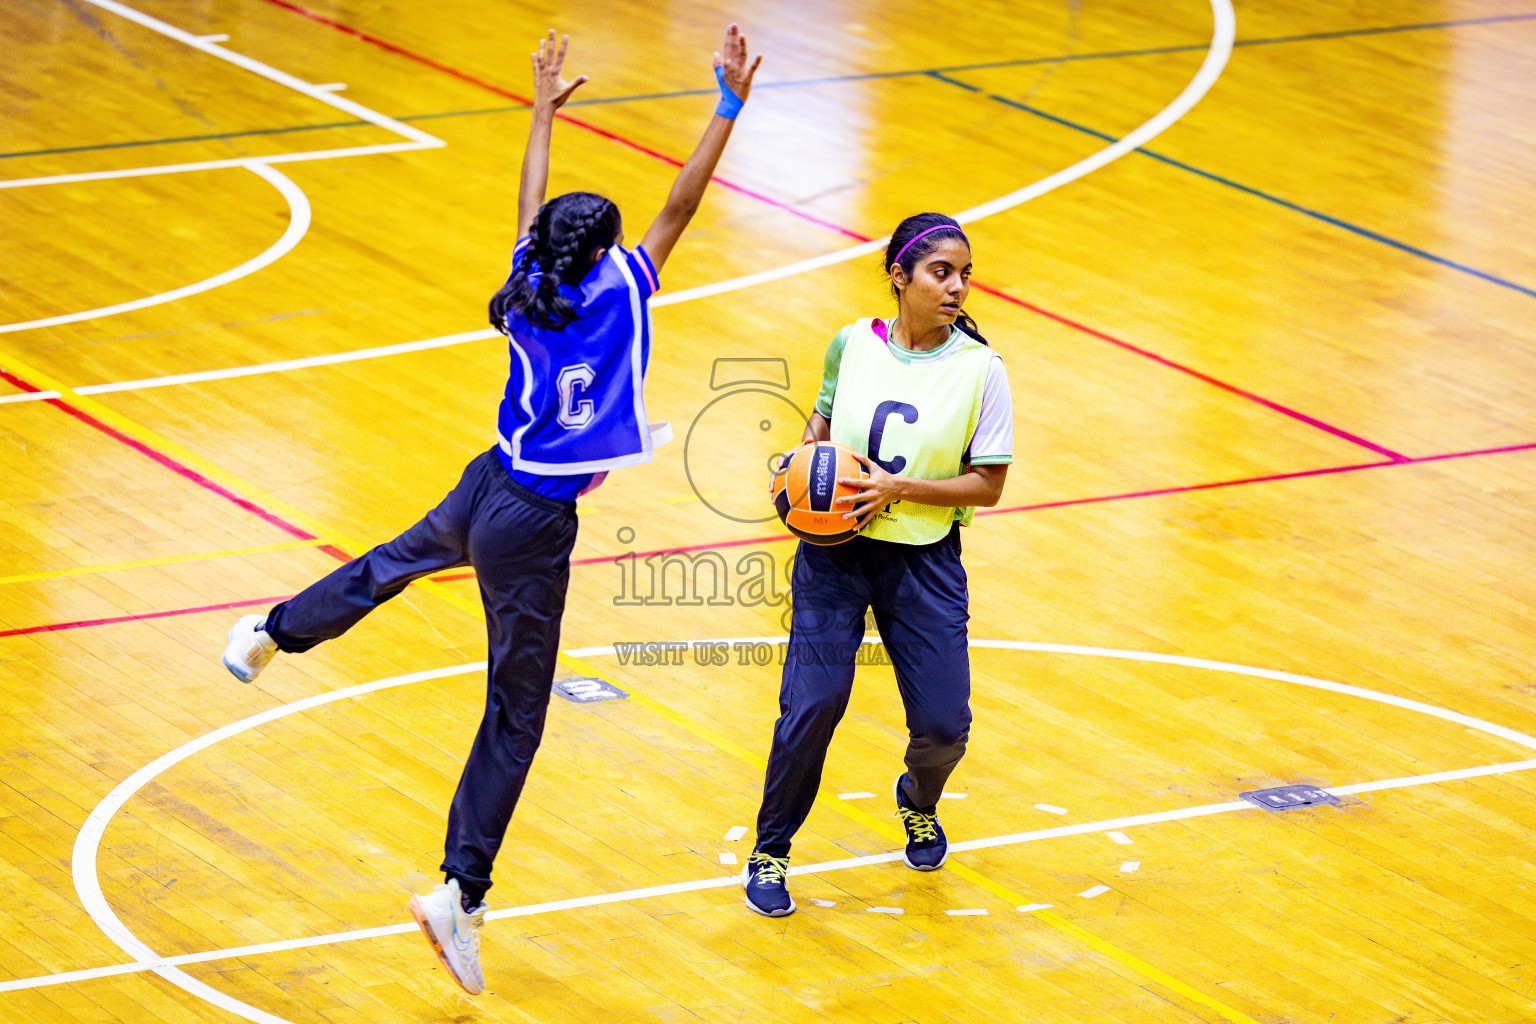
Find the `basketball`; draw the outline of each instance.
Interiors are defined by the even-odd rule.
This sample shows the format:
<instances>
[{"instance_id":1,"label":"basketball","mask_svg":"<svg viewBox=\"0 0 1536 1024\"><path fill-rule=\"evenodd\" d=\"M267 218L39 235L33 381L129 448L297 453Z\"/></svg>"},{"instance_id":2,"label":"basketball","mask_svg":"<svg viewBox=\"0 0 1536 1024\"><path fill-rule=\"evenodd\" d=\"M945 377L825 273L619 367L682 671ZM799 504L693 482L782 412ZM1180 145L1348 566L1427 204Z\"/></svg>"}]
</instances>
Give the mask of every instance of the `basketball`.
<instances>
[{"instance_id":1,"label":"basketball","mask_svg":"<svg viewBox=\"0 0 1536 1024\"><path fill-rule=\"evenodd\" d=\"M794 534L809 543L824 546L839 544L852 538L859 531L855 521L842 518L852 505L835 503L836 498L857 493L857 488L837 482L840 477L868 478L868 473L849 446L831 442L808 442L781 459L770 480L770 493L774 506L785 526Z\"/></svg>"}]
</instances>

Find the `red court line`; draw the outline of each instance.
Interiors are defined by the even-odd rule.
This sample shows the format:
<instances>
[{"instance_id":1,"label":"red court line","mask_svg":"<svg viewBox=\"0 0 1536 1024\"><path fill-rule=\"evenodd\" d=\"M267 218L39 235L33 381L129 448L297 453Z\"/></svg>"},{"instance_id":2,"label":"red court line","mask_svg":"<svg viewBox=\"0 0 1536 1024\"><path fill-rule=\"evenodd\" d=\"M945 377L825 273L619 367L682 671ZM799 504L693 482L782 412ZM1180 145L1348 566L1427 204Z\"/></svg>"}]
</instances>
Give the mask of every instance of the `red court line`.
<instances>
[{"instance_id":1,"label":"red court line","mask_svg":"<svg viewBox=\"0 0 1536 1024\"><path fill-rule=\"evenodd\" d=\"M1312 427L1396 461L1405 461L1405 456L1293 409L1102 332L981 283L973 281L973 286L988 294L1205 382ZM518 103L532 105L528 98L453 67L307 9L289 0L265 0L270 3L377 47ZM803 212L793 206L715 176L712 181L724 187L861 242L871 241L868 236ZM682 167L681 161L585 121L558 113L558 119L676 167Z\"/></svg>"},{"instance_id":2,"label":"red court line","mask_svg":"<svg viewBox=\"0 0 1536 1024\"><path fill-rule=\"evenodd\" d=\"M202 474L116 429L61 399L46 399L45 402L143 455L180 476L232 503L294 537L303 540L318 540L314 534L283 519L231 491ZM0 366L0 378L29 393L44 391ZM329 545L318 545L318 549L344 562L350 560L350 556L336 547Z\"/></svg>"},{"instance_id":3,"label":"red court line","mask_svg":"<svg viewBox=\"0 0 1536 1024\"><path fill-rule=\"evenodd\" d=\"M272 4L396 55L420 64L502 97L527 106L533 105L531 99L461 70L329 18L286 0L265 0ZM711 180L722 187L775 207L801 219L863 242L869 240L836 224L799 210L790 205L715 175ZM677 167L684 166L682 161L569 115L556 113L556 118L598 136Z\"/></svg>"},{"instance_id":4,"label":"red court line","mask_svg":"<svg viewBox=\"0 0 1536 1024\"><path fill-rule=\"evenodd\" d=\"M1536 450L1536 443L1523 444L1450 453L1414 458L1404 458L1313 469L1211 482L999 508L978 509L976 515L981 516L1033 511L1168 495L1353 472L1386 467L1418 464L1532 450ZM633 553L634 557L643 559L656 555L677 554L791 540L791 534L775 534L752 538L661 549ZM617 559L631 557L631 552L571 560L572 566L612 563ZM434 579L465 579L474 577L472 571Z\"/></svg>"},{"instance_id":5,"label":"red court line","mask_svg":"<svg viewBox=\"0 0 1536 1024\"><path fill-rule=\"evenodd\" d=\"M1412 461L1409 457L1381 446L1301 412L1214 377L1188 366L981 283L973 280L971 285L978 290L1133 353L1260 405L1295 420L1383 456L1394 462Z\"/></svg>"},{"instance_id":6,"label":"red court line","mask_svg":"<svg viewBox=\"0 0 1536 1024\"><path fill-rule=\"evenodd\" d=\"M49 624L5 630L0 630L0 637L5 637L66 630L187 615L261 605L271 605L287 599L290 595L246 600L188 608L95 619Z\"/></svg>"},{"instance_id":7,"label":"red court line","mask_svg":"<svg viewBox=\"0 0 1536 1024\"><path fill-rule=\"evenodd\" d=\"M1063 500L1002 508L977 509L976 515L981 516L1050 509L1193 492L1237 486L1347 473L1368 469L1404 464L1414 460L1389 460L1275 474L1230 480L1129 492L1111 495Z\"/></svg>"},{"instance_id":8,"label":"red court line","mask_svg":"<svg viewBox=\"0 0 1536 1024\"><path fill-rule=\"evenodd\" d=\"M1406 461L1414 463L1425 463L1457 459L1478 456L1518 452L1536 449L1536 443L1519 444L1468 451L1412 458Z\"/></svg>"},{"instance_id":9,"label":"red court line","mask_svg":"<svg viewBox=\"0 0 1536 1024\"><path fill-rule=\"evenodd\" d=\"M1536 443L1523 444L1443 454L1404 460L1392 460L1330 467L1222 481L1002 508L978 510L978 515L995 515L1142 498L1361 471L1371 469L1469 458L1497 454L1536 450ZM134 615L36 626L0 631L0 637L81 628L275 603L287 599L288 595ZM782 534L634 553L637 558L774 542L794 539L790 534ZM630 553L614 556L601 556L571 561L572 566L614 563L615 559L632 557ZM472 571L433 577L438 582L473 578Z\"/></svg>"}]
</instances>

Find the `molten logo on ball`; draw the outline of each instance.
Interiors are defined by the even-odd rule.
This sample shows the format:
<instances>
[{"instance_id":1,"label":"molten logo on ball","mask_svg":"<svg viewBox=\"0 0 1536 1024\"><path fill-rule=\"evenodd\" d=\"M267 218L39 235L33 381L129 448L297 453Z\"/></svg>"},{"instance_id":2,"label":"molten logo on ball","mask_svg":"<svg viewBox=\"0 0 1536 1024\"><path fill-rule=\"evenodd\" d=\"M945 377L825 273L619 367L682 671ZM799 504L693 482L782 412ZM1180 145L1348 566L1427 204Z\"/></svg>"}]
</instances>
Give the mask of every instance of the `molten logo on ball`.
<instances>
[{"instance_id":1,"label":"molten logo on ball","mask_svg":"<svg viewBox=\"0 0 1536 1024\"><path fill-rule=\"evenodd\" d=\"M787 528L806 542L824 546L841 543L850 539L858 532L857 524L842 517L852 506L847 504L837 505L836 498L857 493L858 488L838 482L840 478L866 479L868 474L850 447L832 442L808 442L783 458L774 472L770 484L770 493L776 510Z\"/></svg>"}]
</instances>

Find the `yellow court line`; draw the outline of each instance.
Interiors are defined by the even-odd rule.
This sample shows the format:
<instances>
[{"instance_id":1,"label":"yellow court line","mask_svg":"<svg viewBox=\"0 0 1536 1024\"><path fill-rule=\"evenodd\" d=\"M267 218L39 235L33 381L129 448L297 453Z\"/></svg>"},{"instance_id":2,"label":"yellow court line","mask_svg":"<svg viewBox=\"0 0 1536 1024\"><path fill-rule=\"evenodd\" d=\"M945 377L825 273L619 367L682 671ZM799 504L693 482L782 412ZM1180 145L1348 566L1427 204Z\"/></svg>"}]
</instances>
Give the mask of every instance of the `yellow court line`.
<instances>
[{"instance_id":1,"label":"yellow court line","mask_svg":"<svg viewBox=\"0 0 1536 1024\"><path fill-rule=\"evenodd\" d=\"M336 537L311 517L132 420L71 389L9 355L0 352L0 362L28 379L33 385L58 392L62 397L131 437L190 466L226 488L294 521L320 538L320 542L357 549L349 539ZM1033 912L1031 917L1089 946L1120 965L1193 1002L1209 1008L1235 1024L1259 1024L1256 1020L1206 995L1056 914ZM746 764L764 771L766 760L649 695L634 692L632 683L621 686L637 703ZM894 841L905 841L890 825L823 792L818 795L818 802ZM1017 907L1027 902L1023 896L963 865L951 862L945 866L956 875ZM443 585L425 578L414 584L478 618L483 618L483 608ZM575 671L619 685L612 677L582 660L560 652L559 662Z\"/></svg>"},{"instance_id":2,"label":"yellow court line","mask_svg":"<svg viewBox=\"0 0 1536 1024\"><path fill-rule=\"evenodd\" d=\"M0 577L0 585L36 581L184 563L318 546L327 542L321 539L308 540L297 540L245 548L187 554L113 564L47 571Z\"/></svg>"}]
</instances>

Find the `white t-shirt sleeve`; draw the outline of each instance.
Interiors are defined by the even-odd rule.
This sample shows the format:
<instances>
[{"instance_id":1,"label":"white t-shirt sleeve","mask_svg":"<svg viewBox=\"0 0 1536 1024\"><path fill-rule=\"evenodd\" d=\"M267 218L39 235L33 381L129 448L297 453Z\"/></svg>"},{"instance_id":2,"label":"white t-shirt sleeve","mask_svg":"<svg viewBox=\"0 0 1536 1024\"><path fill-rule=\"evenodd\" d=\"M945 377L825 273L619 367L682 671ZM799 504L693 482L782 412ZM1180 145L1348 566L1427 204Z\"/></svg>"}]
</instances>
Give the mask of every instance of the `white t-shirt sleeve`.
<instances>
[{"instance_id":1,"label":"white t-shirt sleeve","mask_svg":"<svg viewBox=\"0 0 1536 1024\"><path fill-rule=\"evenodd\" d=\"M977 426L970 445L970 461L971 465L1011 464L1013 456L1013 419L1010 390L1005 368L1001 358L994 355L989 364L984 386Z\"/></svg>"}]
</instances>

